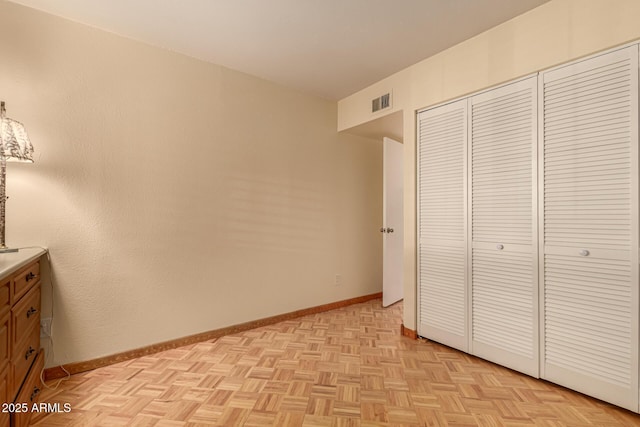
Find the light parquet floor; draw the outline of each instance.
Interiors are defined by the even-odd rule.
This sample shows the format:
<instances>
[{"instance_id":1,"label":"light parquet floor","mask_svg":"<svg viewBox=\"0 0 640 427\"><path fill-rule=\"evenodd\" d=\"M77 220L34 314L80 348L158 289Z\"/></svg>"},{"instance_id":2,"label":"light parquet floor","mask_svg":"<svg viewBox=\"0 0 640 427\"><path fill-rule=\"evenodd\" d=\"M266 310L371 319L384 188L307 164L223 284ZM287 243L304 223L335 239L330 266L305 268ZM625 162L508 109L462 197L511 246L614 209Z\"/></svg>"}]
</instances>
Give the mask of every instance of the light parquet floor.
<instances>
[{"instance_id":1,"label":"light parquet floor","mask_svg":"<svg viewBox=\"0 0 640 427\"><path fill-rule=\"evenodd\" d=\"M42 401L50 403L70 403L71 413L34 414L31 424L39 426L297 426L451 426L517 427L532 426L565 427L589 426L606 427L640 426L640 416L543 381L537 380L432 342L410 340L399 335L403 304L382 308L380 299L369 302L273 325L125 362L73 376L56 390L44 390Z\"/></svg>"}]
</instances>

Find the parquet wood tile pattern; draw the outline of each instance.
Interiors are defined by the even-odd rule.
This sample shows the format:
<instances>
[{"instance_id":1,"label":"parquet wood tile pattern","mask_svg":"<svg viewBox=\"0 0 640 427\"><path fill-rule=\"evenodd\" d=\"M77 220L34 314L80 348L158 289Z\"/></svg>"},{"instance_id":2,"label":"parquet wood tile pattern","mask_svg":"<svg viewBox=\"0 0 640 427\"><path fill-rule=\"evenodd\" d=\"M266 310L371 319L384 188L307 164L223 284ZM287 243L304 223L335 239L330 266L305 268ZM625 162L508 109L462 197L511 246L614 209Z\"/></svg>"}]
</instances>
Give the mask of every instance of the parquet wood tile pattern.
<instances>
[{"instance_id":1,"label":"parquet wood tile pattern","mask_svg":"<svg viewBox=\"0 0 640 427\"><path fill-rule=\"evenodd\" d=\"M247 426L337 426L398 426L567 427L590 426L605 427L640 426L640 416L552 384L532 378L432 342L411 340L400 335L402 303L382 309L380 299L280 323L136 359L73 376L56 390L44 390L42 402L71 404L71 413L34 413L32 426Z\"/></svg>"}]
</instances>

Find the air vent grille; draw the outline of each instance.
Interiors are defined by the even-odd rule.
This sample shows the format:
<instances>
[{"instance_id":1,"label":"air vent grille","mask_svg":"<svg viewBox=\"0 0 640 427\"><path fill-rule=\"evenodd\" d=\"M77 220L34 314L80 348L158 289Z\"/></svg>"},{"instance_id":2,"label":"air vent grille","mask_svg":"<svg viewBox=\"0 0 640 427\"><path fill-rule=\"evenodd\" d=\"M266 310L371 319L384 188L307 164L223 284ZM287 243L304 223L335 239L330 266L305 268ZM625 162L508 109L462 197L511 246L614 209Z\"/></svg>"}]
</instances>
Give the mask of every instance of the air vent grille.
<instances>
[{"instance_id":1,"label":"air vent grille","mask_svg":"<svg viewBox=\"0 0 640 427\"><path fill-rule=\"evenodd\" d=\"M376 112L380 110L388 108L391 106L390 101L390 92L372 100L372 112Z\"/></svg>"}]
</instances>

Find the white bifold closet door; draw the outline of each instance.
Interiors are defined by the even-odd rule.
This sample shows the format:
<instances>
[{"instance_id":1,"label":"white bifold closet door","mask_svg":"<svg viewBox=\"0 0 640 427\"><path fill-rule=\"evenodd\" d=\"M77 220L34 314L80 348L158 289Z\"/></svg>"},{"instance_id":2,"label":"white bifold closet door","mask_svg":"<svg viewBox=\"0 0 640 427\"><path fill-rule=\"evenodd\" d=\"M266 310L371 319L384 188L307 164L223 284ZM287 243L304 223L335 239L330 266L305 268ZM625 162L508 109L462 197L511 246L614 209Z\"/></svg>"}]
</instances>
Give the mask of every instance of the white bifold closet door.
<instances>
[{"instance_id":1,"label":"white bifold closet door","mask_svg":"<svg viewBox=\"0 0 640 427\"><path fill-rule=\"evenodd\" d=\"M541 107L540 144L541 158L540 237L543 242L540 267L543 291L542 347L542 377L634 411L638 410L638 137L638 46L633 46L542 73L540 87Z\"/></svg>"},{"instance_id":2,"label":"white bifold closet door","mask_svg":"<svg viewBox=\"0 0 640 427\"><path fill-rule=\"evenodd\" d=\"M472 97L469 101L469 160L470 214L468 218L471 244L468 255L470 259L471 353L500 364L536 377L539 373L538 319L537 218L537 76L491 90Z\"/></svg>"},{"instance_id":3,"label":"white bifold closet door","mask_svg":"<svg viewBox=\"0 0 640 427\"><path fill-rule=\"evenodd\" d=\"M467 352L467 342L466 271L466 230L465 223L466 175L467 101L463 100L418 113L418 124L418 253L419 311L418 334L422 336Z\"/></svg>"}]
</instances>

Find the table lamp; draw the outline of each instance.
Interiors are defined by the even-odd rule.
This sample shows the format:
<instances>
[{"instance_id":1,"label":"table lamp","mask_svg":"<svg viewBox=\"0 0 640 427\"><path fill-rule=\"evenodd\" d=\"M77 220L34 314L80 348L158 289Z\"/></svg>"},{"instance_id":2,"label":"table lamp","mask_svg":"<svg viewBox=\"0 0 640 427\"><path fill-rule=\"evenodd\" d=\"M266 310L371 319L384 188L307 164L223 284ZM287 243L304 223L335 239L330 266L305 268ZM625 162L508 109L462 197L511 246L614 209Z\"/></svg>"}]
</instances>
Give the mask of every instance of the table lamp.
<instances>
[{"instance_id":1,"label":"table lamp","mask_svg":"<svg viewBox=\"0 0 640 427\"><path fill-rule=\"evenodd\" d=\"M5 207L7 198L6 193L6 161L28 162L33 163L33 147L23 126L21 123L6 117L5 101L0 102L0 103L0 253L11 252L15 252L19 249L8 248L5 243Z\"/></svg>"}]
</instances>

